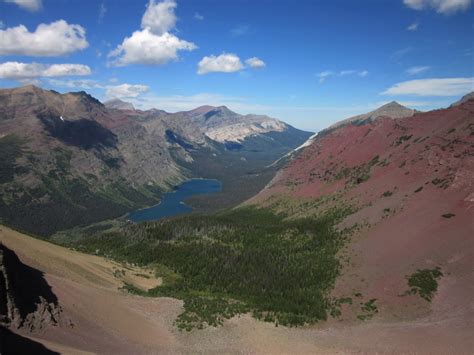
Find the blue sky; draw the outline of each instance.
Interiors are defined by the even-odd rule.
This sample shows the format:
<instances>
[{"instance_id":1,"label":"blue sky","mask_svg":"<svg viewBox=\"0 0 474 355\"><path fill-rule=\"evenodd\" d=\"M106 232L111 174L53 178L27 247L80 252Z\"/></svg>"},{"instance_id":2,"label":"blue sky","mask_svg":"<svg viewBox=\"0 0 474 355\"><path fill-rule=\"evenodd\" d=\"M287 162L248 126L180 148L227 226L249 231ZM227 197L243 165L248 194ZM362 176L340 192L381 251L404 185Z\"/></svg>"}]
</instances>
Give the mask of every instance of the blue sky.
<instances>
[{"instance_id":1,"label":"blue sky","mask_svg":"<svg viewBox=\"0 0 474 355\"><path fill-rule=\"evenodd\" d=\"M474 20L472 0L333 0L321 1L167 0L163 1L143 0L89 1L71 0L0 0L0 87L10 87L31 83L62 92L84 90L102 100L119 97L141 108L157 107L171 112L190 109L203 104L225 105L237 112L267 114L286 121L299 128L315 131L346 117L368 111L386 102L396 100L413 108L424 110L446 106L463 94L474 89Z\"/></svg>"}]
</instances>

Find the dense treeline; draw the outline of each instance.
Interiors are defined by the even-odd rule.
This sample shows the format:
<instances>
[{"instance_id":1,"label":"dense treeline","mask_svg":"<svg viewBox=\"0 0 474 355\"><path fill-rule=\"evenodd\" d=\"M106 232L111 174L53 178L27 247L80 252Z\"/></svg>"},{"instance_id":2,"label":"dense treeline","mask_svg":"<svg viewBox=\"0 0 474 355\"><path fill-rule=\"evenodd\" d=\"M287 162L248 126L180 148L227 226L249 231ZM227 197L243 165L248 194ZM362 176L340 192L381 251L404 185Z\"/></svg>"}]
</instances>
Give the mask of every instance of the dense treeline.
<instances>
[{"instance_id":1,"label":"dense treeline","mask_svg":"<svg viewBox=\"0 0 474 355\"><path fill-rule=\"evenodd\" d=\"M289 220L266 209L242 208L212 216L190 216L171 219L159 222L130 225L114 231L95 234L74 242L73 246L88 252L96 252L123 261L145 265L156 264L159 268L158 274L167 269L165 284L150 291L148 295L176 297L185 300L185 311L178 320L178 326L188 329L194 326L216 325L235 314L250 311L258 318L286 325L300 325L325 319L331 306L328 295L340 270L340 264L336 256L344 241L344 233L335 229L335 225L348 213L349 209L335 209L318 218ZM128 285L128 289L133 292L141 292Z\"/></svg>"},{"instance_id":2,"label":"dense treeline","mask_svg":"<svg viewBox=\"0 0 474 355\"><path fill-rule=\"evenodd\" d=\"M103 190L92 190L92 182L79 178L70 178L57 170L41 176L42 182L38 187L20 190L9 189L0 198L0 223L4 223L16 229L43 237L47 237L58 231L80 225L85 225L108 219L119 217L132 209L156 203L159 195L158 190L142 192L127 186L123 183L108 184Z\"/></svg>"}]
</instances>

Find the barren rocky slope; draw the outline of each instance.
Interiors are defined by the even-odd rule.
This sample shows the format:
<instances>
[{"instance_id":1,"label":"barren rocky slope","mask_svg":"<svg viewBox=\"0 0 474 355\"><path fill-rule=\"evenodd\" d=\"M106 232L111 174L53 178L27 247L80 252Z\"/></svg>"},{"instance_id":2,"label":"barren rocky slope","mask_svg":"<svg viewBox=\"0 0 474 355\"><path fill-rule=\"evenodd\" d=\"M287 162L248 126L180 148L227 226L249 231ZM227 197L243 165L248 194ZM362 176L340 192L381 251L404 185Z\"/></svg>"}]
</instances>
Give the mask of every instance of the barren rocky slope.
<instances>
[{"instance_id":1,"label":"barren rocky slope","mask_svg":"<svg viewBox=\"0 0 474 355\"><path fill-rule=\"evenodd\" d=\"M338 280L333 295L346 297L361 294L375 300L377 311L374 319L389 321L409 320L414 321L421 319L434 323L456 320L467 330L473 327L474 274L473 269L474 243L474 101L467 96L459 104L446 109L414 114L410 117L395 119L381 117L361 124L347 124L315 137L313 142L284 167L264 190L249 202L271 207L288 214L291 218L321 214L336 206L350 206L355 212L344 220L340 227L357 227L341 256L345 263L343 274ZM417 294L410 294L409 280L418 274L437 273L438 267L442 274L432 300L428 302ZM344 305L342 312L343 319L356 319L358 305Z\"/></svg>"}]
</instances>

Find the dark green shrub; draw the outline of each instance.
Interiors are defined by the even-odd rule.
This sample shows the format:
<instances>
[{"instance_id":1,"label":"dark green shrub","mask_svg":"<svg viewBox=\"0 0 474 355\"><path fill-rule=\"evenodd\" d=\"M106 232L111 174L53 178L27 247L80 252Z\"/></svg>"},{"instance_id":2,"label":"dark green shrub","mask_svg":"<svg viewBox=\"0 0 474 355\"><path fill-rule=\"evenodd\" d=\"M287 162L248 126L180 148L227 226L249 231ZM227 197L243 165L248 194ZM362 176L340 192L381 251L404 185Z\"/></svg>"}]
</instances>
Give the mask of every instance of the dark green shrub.
<instances>
[{"instance_id":1,"label":"dark green shrub","mask_svg":"<svg viewBox=\"0 0 474 355\"><path fill-rule=\"evenodd\" d=\"M440 268L436 267L435 269L418 269L415 273L408 277L408 284L411 289L407 292L410 294L417 294L424 299L430 303L438 287L438 279L443 276Z\"/></svg>"}]
</instances>

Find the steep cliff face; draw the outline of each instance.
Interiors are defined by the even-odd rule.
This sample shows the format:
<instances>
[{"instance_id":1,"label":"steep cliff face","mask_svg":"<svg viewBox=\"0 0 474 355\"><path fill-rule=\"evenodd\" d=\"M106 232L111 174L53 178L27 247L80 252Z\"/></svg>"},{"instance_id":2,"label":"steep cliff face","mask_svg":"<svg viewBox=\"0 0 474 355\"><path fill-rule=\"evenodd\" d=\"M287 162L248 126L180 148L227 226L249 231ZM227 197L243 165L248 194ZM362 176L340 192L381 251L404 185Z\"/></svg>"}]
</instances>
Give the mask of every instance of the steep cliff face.
<instances>
[{"instance_id":1,"label":"steep cliff face","mask_svg":"<svg viewBox=\"0 0 474 355\"><path fill-rule=\"evenodd\" d=\"M37 331L42 329L49 325L58 326L56 325L72 326L72 323L62 317L62 310L55 295L43 277L43 273L26 265L21 262L13 251L0 243L0 325L16 328L23 328L31 332Z\"/></svg>"}]
</instances>

